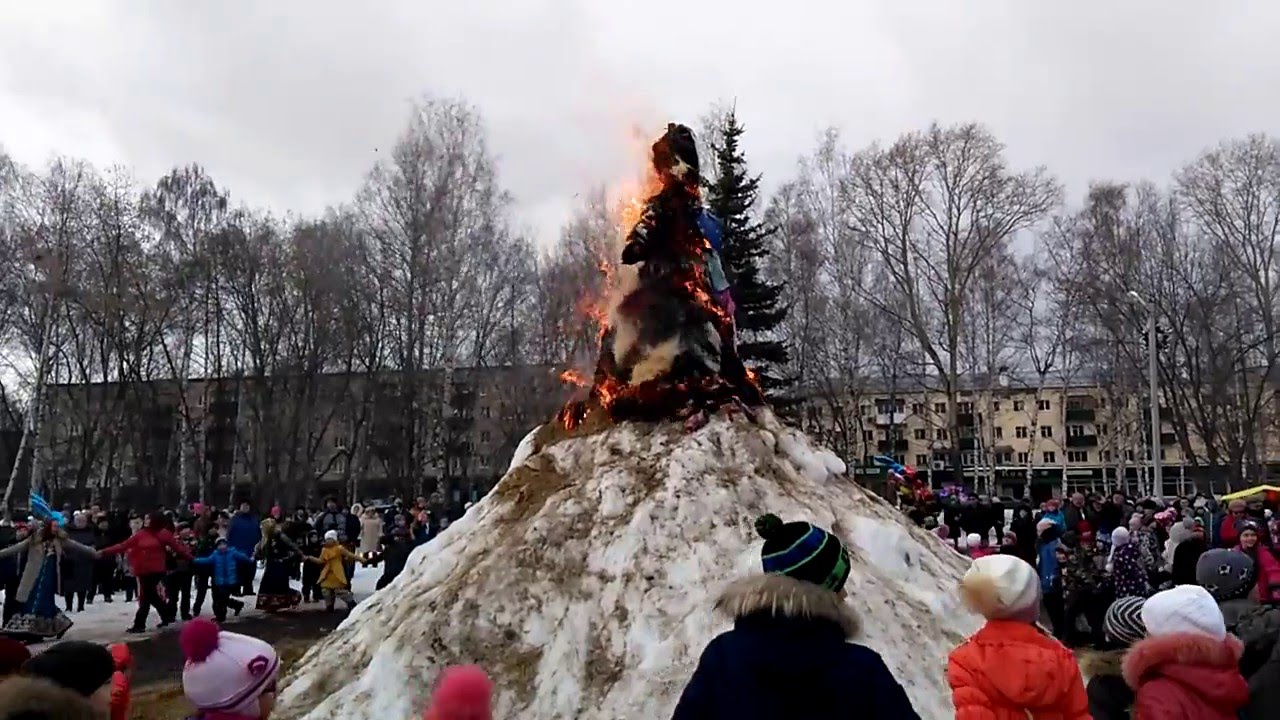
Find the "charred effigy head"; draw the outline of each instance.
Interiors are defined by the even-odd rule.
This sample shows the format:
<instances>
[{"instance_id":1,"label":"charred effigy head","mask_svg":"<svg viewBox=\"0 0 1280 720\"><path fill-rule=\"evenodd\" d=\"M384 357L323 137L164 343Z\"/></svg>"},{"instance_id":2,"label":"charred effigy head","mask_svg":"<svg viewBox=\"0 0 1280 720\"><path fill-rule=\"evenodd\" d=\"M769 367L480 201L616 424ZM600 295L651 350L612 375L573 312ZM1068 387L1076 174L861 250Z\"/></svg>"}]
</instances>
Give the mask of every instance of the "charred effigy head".
<instances>
[{"instance_id":1,"label":"charred effigy head","mask_svg":"<svg viewBox=\"0 0 1280 720\"><path fill-rule=\"evenodd\" d=\"M697 182L699 177L699 163L695 137L691 129L683 124L669 123L666 132L652 144L652 160L655 169L662 178L673 178L688 182Z\"/></svg>"}]
</instances>

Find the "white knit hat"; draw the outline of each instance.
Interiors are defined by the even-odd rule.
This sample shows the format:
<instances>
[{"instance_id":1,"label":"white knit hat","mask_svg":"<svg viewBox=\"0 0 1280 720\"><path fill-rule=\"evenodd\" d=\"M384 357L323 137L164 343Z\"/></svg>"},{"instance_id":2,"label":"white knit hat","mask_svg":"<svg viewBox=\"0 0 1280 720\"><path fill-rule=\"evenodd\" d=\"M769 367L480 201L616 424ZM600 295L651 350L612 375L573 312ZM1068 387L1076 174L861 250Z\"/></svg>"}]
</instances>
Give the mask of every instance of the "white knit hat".
<instances>
[{"instance_id":1,"label":"white knit hat","mask_svg":"<svg viewBox=\"0 0 1280 720\"><path fill-rule=\"evenodd\" d=\"M324 541L327 542L331 541L336 542L338 541L338 534L336 530L327 530L324 535Z\"/></svg>"},{"instance_id":2,"label":"white knit hat","mask_svg":"<svg viewBox=\"0 0 1280 720\"><path fill-rule=\"evenodd\" d=\"M962 597L971 608L988 619L1011 619L1034 623L1039 617L1041 594L1040 581L1035 569L1025 561L1013 555L992 555L974 560L962 579L960 585Z\"/></svg>"},{"instance_id":3,"label":"white knit hat","mask_svg":"<svg viewBox=\"0 0 1280 720\"><path fill-rule=\"evenodd\" d=\"M213 711L257 717L259 699L264 693L273 692L279 668L279 657L270 645L253 637L220 631L212 621L197 618L185 625L179 639L186 659L182 677L184 694L199 711Z\"/></svg>"},{"instance_id":4,"label":"white knit hat","mask_svg":"<svg viewBox=\"0 0 1280 720\"><path fill-rule=\"evenodd\" d=\"M969 548L976 548L980 547L982 540L981 536L976 533L969 533L966 537L966 543Z\"/></svg>"},{"instance_id":5,"label":"white knit hat","mask_svg":"<svg viewBox=\"0 0 1280 720\"><path fill-rule=\"evenodd\" d=\"M1217 640L1224 640L1227 634L1223 616L1216 602L1208 591L1198 585L1182 585L1155 594L1143 604L1142 619L1149 636L1158 636L1185 633L1207 636Z\"/></svg>"}]
</instances>

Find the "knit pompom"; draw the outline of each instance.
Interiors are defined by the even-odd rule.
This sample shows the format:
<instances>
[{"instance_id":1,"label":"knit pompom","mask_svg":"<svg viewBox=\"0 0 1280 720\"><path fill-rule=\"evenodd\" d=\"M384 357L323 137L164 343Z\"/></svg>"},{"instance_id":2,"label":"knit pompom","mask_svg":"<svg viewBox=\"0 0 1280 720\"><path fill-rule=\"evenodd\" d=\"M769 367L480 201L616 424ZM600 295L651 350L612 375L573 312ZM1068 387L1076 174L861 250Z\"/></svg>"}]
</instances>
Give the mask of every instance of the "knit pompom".
<instances>
[{"instance_id":1,"label":"knit pompom","mask_svg":"<svg viewBox=\"0 0 1280 720\"><path fill-rule=\"evenodd\" d=\"M200 617L185 624L179 639L180 645L186 658L189 662L202 663L219 647L219 628L214 622Z\"/></svg>"},{"instance_id":2,"label":"knit pompom","mask_svg":"<svg viewBox=\"0 0 1280 720\"><path fill-rule=\"evenodd\" d=\"M758 535L763 539L768 540L777 534L784 524L782 520L777 516L770 513L758 517L755 522L755 528Z\"/></svg>"}]
</instances>

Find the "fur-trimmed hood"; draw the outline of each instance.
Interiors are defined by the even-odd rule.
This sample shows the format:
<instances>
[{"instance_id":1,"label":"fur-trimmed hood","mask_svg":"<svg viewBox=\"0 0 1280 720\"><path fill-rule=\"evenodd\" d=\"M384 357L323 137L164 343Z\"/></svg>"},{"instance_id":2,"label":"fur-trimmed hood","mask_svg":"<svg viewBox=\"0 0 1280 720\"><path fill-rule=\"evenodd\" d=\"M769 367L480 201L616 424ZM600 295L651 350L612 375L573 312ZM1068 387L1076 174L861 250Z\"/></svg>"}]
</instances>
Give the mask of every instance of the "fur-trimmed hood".
<instances>
[{"instance_id":1,"label":"fur-trimmed hood","mask_svg":"<svg viewBox=\"0 0 1280 720\"><path fill-rule=\"evenodd\" d=\"M1120 650L1106 651L1085 652L1080 654L1079 664L1082 674L1086 680L1096 677L1104 677L1108 676L1121 677L1123 670L1124 651Z\"/></svg>"},{"instance_id":2,"label":"fur-trimmed hood","mask_svg":"<svg viewBox=\"0 0 1280 720\"><path fill-rule=\"evenodd\" d=\"M1123 663L1123 675L1127 684L1137 692L1144 683L1159 679L1170 681L1181 687L1182 692L1199 697L1206 705L1217 707L1240 708L1248 700L1248 686L1238 670L1238 663L1243 651L1243 645L1235 636L1229 635L1222 641L1204 635L1189 633L1175 633L1167 635L1147 638L1135 644L1125 656Z\"/></svg>"},{"instance_id":3,"label":"fur-trimmed hood","mask_svg":"<svg viewBox=\"0 0 1280 720\"><path fill-rule=\"evenodd\" d=\"M89 702L78 694L43 680L23 677L11 677L0 682L0 720L25 716L36 716L56 720L100 720L100 716Z\"/></svg>"},{"instance_id":4,"label":"fur-trimmed hood","mask_svg":"<svg viewBox=\"0 0 1280 720\"><path fill-rule=\"evenodd\" d=\"M826 620L839 626L848 640L854 640L860 635L861 621L840 595L815 584L780 575L758 575L738 580L727 587L716 602L716 609L735 619L764 613L775 617Z\"/></svg>"}]
</instances>

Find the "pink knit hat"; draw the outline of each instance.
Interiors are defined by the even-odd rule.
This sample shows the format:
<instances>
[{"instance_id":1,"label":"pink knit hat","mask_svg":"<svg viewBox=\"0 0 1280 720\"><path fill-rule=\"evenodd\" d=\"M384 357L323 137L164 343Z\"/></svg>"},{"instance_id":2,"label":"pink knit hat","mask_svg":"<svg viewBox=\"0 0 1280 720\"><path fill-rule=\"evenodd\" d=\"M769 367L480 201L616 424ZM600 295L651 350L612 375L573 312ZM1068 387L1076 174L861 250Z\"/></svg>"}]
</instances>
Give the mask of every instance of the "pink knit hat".
<instances>
[{"instance_id":1,"label":"pink knit hat","mask_svg":"<svg viewBox=\"0 0 1280 720\"><path fill-rule=\"evenodd\" d=\"M183 689L188 700L200 711L213 711L257 717L259 699L264 693L273 692L279 668L279 657L270 645L253 637L220 631L214 622L204 619L195 619L185 625L179 638L186 662L183 672Z\"/></svg>"},{"instance_id":2,"label":"pink knit hat","mask_svg":"<svg viewBox=\"0 0 1280 720\"><path fill-rule=\"evenodd\" d=\"M456 666L445 669L433 694L431 705L425 714L426 720L492 720L491 702L492 690L492 683L482 668L474 666Z\"/></svg>"}]
</instances>

